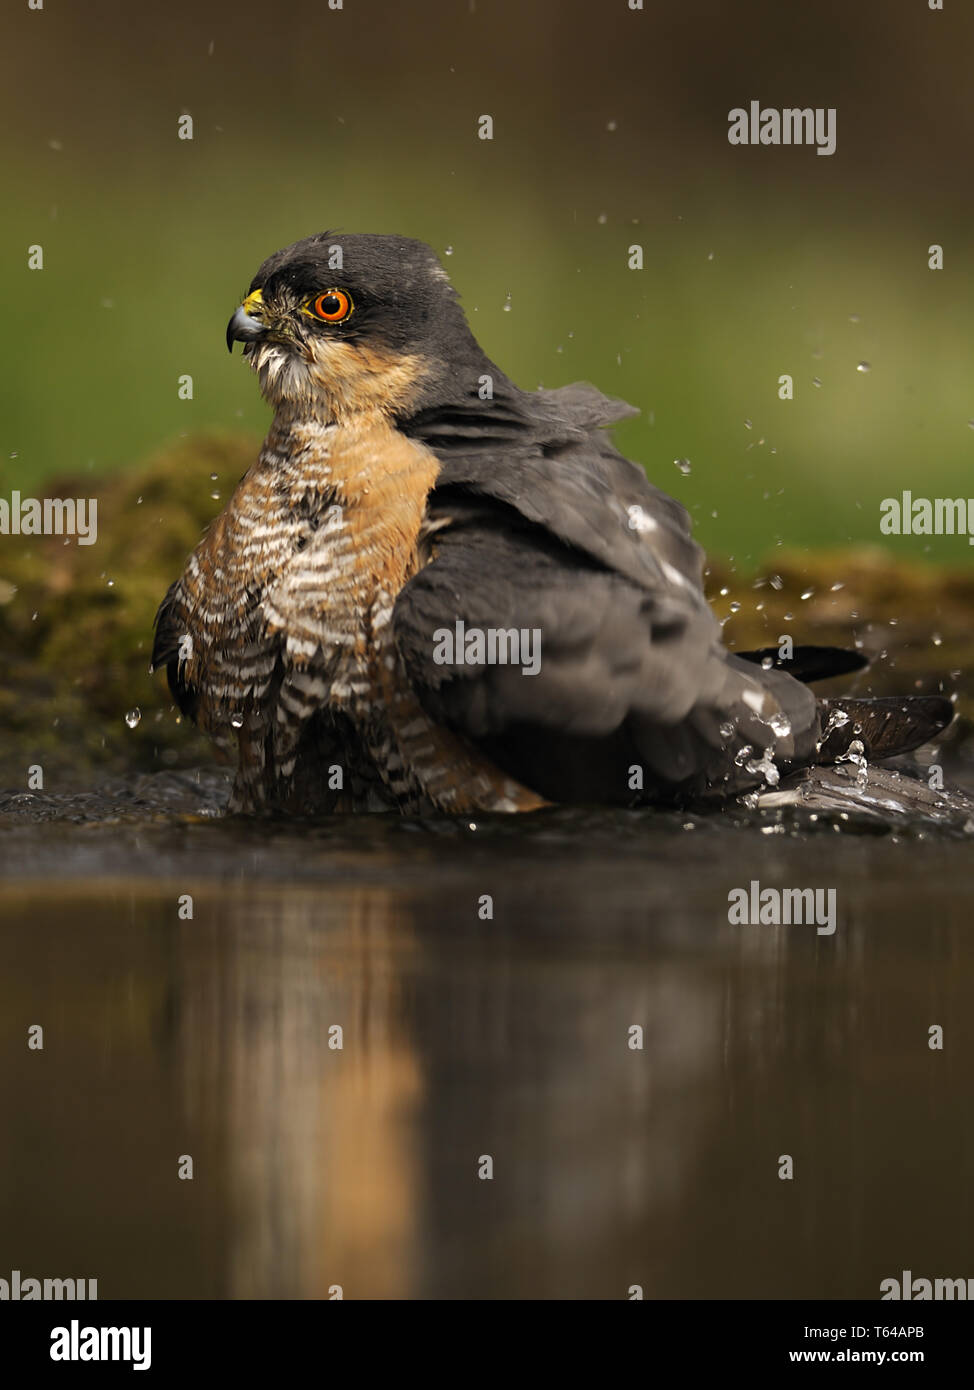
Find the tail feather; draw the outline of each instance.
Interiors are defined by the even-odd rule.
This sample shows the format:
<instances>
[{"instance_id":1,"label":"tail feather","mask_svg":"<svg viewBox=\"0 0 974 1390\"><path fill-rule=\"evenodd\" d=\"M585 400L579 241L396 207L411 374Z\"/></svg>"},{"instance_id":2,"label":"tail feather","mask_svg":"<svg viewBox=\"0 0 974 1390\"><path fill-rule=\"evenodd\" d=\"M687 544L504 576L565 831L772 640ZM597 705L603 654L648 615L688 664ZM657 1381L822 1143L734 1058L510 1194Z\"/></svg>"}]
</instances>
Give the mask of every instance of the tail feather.
<instances>
[{"instance_id":1,"label":"tail feather","mask_svg":"<svg viewBox=\"0 0 974 1390\"><path fill-rule=\"evenodd\" d=\"M949 726L954 716L954 707L949 699L939 696L893 696L869 698L840 697L819 701L823 734L815 761L824 764L833 763L848 752L853 740L862 742L865 756L874 759L890 758L910 751L931 740Z\"/></svg>"},{"instance_id":2,"label":"tail feather","mask_svg":"<svg viewBox=\"0 0 974 1390\"><path fill-rule=\"evenodd\" d=\"M811 645L803 645L795 648L788 659L781 656L777 647L769 647L735 654L741 658L769 669L783 670L805 684L862 670L869 664L868 658L859 652L842 648Z\"/></svg>"}]
</instances>

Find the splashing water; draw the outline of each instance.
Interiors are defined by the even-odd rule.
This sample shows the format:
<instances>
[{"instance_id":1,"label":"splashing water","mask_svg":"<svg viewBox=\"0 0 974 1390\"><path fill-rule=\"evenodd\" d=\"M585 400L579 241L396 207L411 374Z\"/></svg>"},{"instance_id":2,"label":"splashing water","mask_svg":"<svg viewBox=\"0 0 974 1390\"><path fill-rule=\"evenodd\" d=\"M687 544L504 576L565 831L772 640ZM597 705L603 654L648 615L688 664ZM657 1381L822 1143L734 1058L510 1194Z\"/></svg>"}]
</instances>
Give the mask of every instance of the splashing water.
<instances>
[{"instance_id":1,"label":"splashing water","mask_svg":"<svg viewBox=\"0 0 974 1390\"><path fill-rule=\"evenodd\" d=\"M816 752L820 752L823 746L834 731L843 728L849 723L850 717L844 710L836 708L830 711L829 716L822 730L821 736L816 745Z\"/></svg>"},{"instance_id":2,"label":"splashing water","mask_svg":"<svg viewBox=\"0 0 974 1390\"><path fill-rule=\"evenodd\" d=\"M773 787L778 785L780 778L779 771L774 761L774 745L772 744L765 750L761 759L755 759L747 762L745 769L751 775L761 776L765 784Z\"/></svg>"},{"instance_id":3,"label":"splashing water","mask_svg":"<svg viewBox=\"0 0 974 1390\"><path fill-rule=\"evenodd\" d=\"M868 784L868 763L865 753L864 745L860 739L853 739L850 743L846 753L839 755L836 760L837 763L850 763L857 767L856 781L858 789L863 789Z\"/></svg>"}]
</instances>

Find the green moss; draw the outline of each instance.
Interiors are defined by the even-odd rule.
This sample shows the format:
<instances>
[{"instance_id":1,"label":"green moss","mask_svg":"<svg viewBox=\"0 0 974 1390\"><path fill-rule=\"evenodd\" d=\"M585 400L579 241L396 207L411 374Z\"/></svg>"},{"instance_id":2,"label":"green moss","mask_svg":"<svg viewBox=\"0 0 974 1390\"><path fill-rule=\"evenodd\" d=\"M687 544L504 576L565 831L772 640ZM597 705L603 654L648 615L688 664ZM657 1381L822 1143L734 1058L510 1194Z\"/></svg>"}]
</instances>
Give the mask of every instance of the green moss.
<instances>
[{"instance_id":1,"label":"green moss","mask_svg":"<svg viewBox=\"0 0 974 1390\"><path fill-rule=\"evenodd\" d=\"M85 547L58 537L5 537L0 552L0 642L4 655L0 681L0 718L9 732L0 759L0 775L8 785L20 785L31 762L42 763L47 787L85 781L94 769L117 771L189 764L210 758L210 746L174 712L163 674L148 674L154 618L160 601L213 516L217 513L256 454L256 441L246 437L204 436L178 442L135 470L99 482L97 542ZM90 480L67 478L46 487L47 496L88 496ZM142 717L133 729L125 723L126 712L138 708Z\"/></svg>"}]
</instances>

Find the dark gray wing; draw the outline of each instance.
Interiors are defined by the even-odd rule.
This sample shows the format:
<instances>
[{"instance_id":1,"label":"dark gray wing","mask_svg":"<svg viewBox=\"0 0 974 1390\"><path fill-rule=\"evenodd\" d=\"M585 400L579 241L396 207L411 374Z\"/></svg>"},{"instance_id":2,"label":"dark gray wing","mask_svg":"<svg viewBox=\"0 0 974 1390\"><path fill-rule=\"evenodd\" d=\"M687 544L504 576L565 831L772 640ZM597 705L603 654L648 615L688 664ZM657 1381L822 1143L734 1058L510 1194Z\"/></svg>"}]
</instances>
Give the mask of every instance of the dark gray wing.
<instances>
[{"instance_id":1,"label":"dark gray wing","mask_svg":"<svg viewBox=\"0 0 974 1390\"><path fill-rule=\"evenodd\" d=\"M442 461L437 493L457 489L508 504L524 517L636 583L688 591L704 607L702 584L703 552L692 538L689 515L679 503L651 484L640 467L617 452L604 426L637 412L623 402L607 398L590 386L578 384L559 390L520 394L519 408L527 418L518 430L500 428L497 415L487 415L478 443L467 437L422 436ZM504 421L513 408L502 401L495 403Z\"/></svg>"},{"instance_id":2,"label":"dark gray wing","mask_svg":"<svg viewBox=\"0 0 974 1390\"><path fill-rule=\"evenodd\" d=\"M431 561L403 588L392 615L396 642L418 696L430 714L479 744L505 769L551 799L636 800L639 787L649 796L758 785L765 777L756 766L772 746L783 765L809 757L820 727L813 696L789 676L729 657L702 589L702 557L684 508L650 484L642 470L617 452L603 426L632 411L586 385L555 391L512 393L484 407L468 402L420 422L414 432L438 453L442 469L428 504ZM524 663L445 661L442 637L461 621L468 631L539 634L541 654L538 673L527 674Z\"/></svg>"}]
</instances>

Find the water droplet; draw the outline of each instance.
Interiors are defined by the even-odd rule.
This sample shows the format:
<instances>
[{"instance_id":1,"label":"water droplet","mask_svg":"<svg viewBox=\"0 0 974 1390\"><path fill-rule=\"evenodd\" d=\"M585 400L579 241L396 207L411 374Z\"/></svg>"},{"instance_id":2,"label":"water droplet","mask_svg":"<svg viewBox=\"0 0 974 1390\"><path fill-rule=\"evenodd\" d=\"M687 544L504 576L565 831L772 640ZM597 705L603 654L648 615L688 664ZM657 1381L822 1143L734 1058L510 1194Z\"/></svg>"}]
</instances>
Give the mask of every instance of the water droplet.
<instances>
[{"instance_id":1,"label":"water droplet","mask_svg":"<svg viewBox=\"0 0 974 1390\"><path fill-rule=\"evenodd\" d=\"M864 753L864 746L861 740L857 739L852 739L846 752L840 755L836 758L837 763L849 762L858 766L863 761Z\"/></svg>"},{"instance_id":2,"label":"water droplet","mask_svg":"<svg viewBox=\"0 0 974 1390\"><path fill-rule=\"evenodd\" d=\"M751 745L745 745L739 750L735 756L734 761L737 766L743 766L751 756L753 750Z\"/></svg>"},{"instance_id":3,"label":"water droplet","mask_svg":"<svg viewBox=\"0 0 974 1390\"><path fill-rule=\"evenodd\" d=\"M741 602L734 600L729 605L729 609L731 613L736 613L740 610L741 606Z\"/></svg>"},{"instance_id":4,"label":"water droplet","mask_svg":"<svg viewBox=\"0 0 974 1390\"><path fill-rule=\"evenodd\" d=\"M745 428L749 430L753 429L753 422L749 419L745 419L744 424Z\"/></svg>"},{"instance_id":5,"label":"water droplet","mask_svg":"<svg viewBox=\"0 0 974 1390\"><path fill-rule=\"evenodd\" d=\"M731 722L724 722L719 727L719 733L723 739L729 739L734 736L735 730L735 725Z\"/></svg>"},{"instance_id":6,"label":"water droplet","mask_svg":"<svg viewBox=\"0 0 974 1390\"><path fill-rule=\"evenodd\" d=\"M938 646L942 645L943 640L941 634L933 634L932 639L933 645Z\"/></svg>"},{"instance_id":7,"label":"water droplet","mask_svg":"<svg viewBox=\"0 0 974 1390\"><path fill-rule=\"evenodd\" d=\"M812 385L819 389L822 385L822 381L817 377L812 378Z\"/></svg>"},{"instance_id":8,"label":"water droplet","mask_svg":"<svg viewBox=\"0 0 974 1390\"><path fill-rule=\"evenodd\" d=\"M214 472L210 474L210 480L214 482L218 480L218 474Z\"/></svg>"},{"instance_id":9,"label":"water droplet","mask_svg":"<svg viewBox=\"0 0 974 1390\"><path fill-rule=\"evenodd\" d=\"M230 715L230 723L233 728L238 729L242 727L244 723L244 717L242 713L235 712Z\"/></svg>"},{"instance_id":10,"label":"water droplet","mask_svg":"<svg viewBox=\"0 0 974 1390\"><path fill-rule=\"evenodd\" d=\"M618 127L618 123L614 120L610 120L606 126L606 131L614 132Z\"/></svg>"},{"instance_id":11,"label":"water droplet","mask_svg":"<svg viewBox=\"0 0 974 1390\"><path fill-rule=\"evenodd\" d=\"M744 769L751 775L761 776L767 785L776 786L780 779L780 774L773 760L770 749L765 752L762 759L749 761Z\"/></svg>"},{"instance_id":12,"label":"water droplet","mask_svg":"<svg viewBox=\"0 0 974 1390\"><path fill-rule=\"evenodd\" d=\"M213 491L210 495L213 500L220 500L220 493L217 491Z\"/></svg>"},{"instance_id":13,"label":"water droplet","mask_svg":"<svg viewBox=\"0 0 974 1390\"><path fill-rule=\"evenodd\" d=\"M126 725L131 729L136 727L142 718L141 711L137 706L126 713L124 717Z\"/></svg>"},{"instance_id":14,"label":"water droplet","mask_svg":"<svg viewBox=\"0 0 974 1390\"><path fill-rule=\"evenodd\" d=\"M452 256L454 253L454 249L452 245L451 245L444 248L444 254L447 256Z\"/></svg>"},{"instance_id":15,"label":"water droplet","mask_svg":"<svg viewBox=\"0 0 974 1390\"><path fill-rule=\"evenodd\" d=\"M767 656L762 658L761 665L764 670L771 670L774 666L774 658Z\"/></svg>"},{"instance_id":16,"label":"water droplet","mask_svg":"<svg viewBox=\"0 0 974 1390\"><path fill-rule=\"evenodd\" d=\"M770 726L777 736L784 738L791 734L792 728L790 721L783 713L778 713L773 715L768 721Z\"/></svg>"},{"instance_id":17,"label":"water droplet","mask_svg":"<svg viewBox=\"0 0 974 1390\"><path fill-rule=\"evenodd\" d=\"M727 596L729 593L729 589L725 586L720 589L719 592L720 596Z\"/></svg>"},{"instance_id":18,"label":"water droplet","mask_svg":"<svg viewBox=\"0 0 974 1390\"><path fill-rule=\"evenodd\" d=\"M856 314L852 314L848 316L851 323L860 323L860 315Z\"/></svg>"},{"instance_id":19,"label":"water droplet","mask_svg":"<svg viewBox=\"0 0 974 1390\"><path fill-rule=\"evenodd\" d=\"M689 459L684 458L682 459L675 459L674 464L683 475L689 475L691 471L691 464Z\"/></svg>"},{"instance_id":20,"label":"water droplet","mask_svg":"<svg viewBox=\"0 0 974 1390\"><path fill-rule=\"evenodd\" d=\"M863 361L857 364L856 372L863 373L868 373L871 369L871 364L867 362Z\"/></svg>"},{"instance_id":21,"label":"water droplet","mask_svg":"<svg viewBox=\"0 0 974 1390\"><path fill-rule=\"evenodd\" d=\"M504 312L511 312L511 294L512 293L508 292L503 308Z\"/></svg>"},{"instance_id":22,"label":"water droplet","mask_svg":"<svg viewBox=\"0 0 974 1390\"><path fill-rule=\"evenodd\" d=\"M801 593L800 597L803 601L808 599L813 596L814 592L814 588L809 588Z\"/></svg>"}]
</instances>

